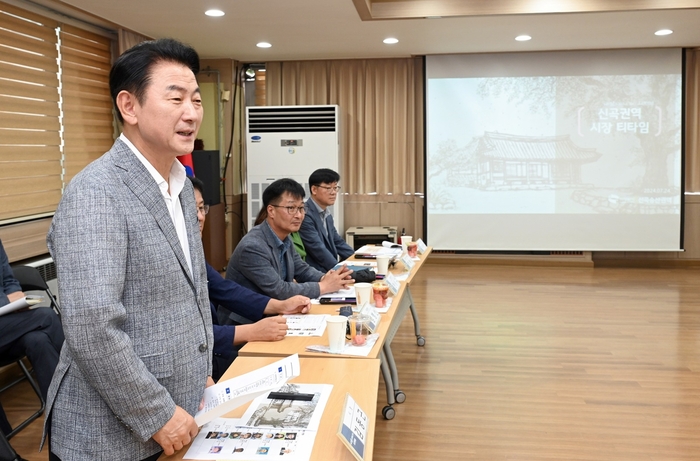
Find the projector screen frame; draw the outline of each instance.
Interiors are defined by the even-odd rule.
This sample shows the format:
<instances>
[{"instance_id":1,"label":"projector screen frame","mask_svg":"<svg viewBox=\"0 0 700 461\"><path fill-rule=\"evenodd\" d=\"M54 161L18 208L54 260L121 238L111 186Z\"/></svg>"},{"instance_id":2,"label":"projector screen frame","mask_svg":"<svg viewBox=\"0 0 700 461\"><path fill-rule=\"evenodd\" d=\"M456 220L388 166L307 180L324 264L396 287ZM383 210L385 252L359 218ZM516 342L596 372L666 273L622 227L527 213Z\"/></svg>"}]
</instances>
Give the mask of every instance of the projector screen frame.
<instances>
[{"instance_id":1,"label":"projector screen frame","mask_svg":"<svg viewBox=\"0 0 700 461\"><path fill-rule=\"evenodd\" d=\"M686 147L685 142L686 136L686 96L687 92L686 69L686 50L682 48L672 48L680 52L680 131L679 160L680 166L679 179L680 187L677 204L679 224L676 248L664 248L658 249L646 248L642 249L581 247L555 248L539 248L519 249L497 248L488 249L480 248L466 249L444 248L435 247L436 251L442 251L454 254L466 254L523 255L546 255L555 252L590 251L669 252L679 252L684 251L685 212L685 189ZM423 74L423 143L424 153L423 162L425 197L425 201L423 209L423 233L427 243L434 246L430 241L429 220L429 205L431 197L428 179L429 173L429 127L428 112L429 108L428 93L428 59L435 55L422 56ZM560 52L565 53L609 51L621 51L619 50L576 50L572 51L545 51L544 53ZM511 54L515 53L488 53L492 55ZM519 54L543 53L541 52L524 52Z\"/></svg>"}]
</instances>

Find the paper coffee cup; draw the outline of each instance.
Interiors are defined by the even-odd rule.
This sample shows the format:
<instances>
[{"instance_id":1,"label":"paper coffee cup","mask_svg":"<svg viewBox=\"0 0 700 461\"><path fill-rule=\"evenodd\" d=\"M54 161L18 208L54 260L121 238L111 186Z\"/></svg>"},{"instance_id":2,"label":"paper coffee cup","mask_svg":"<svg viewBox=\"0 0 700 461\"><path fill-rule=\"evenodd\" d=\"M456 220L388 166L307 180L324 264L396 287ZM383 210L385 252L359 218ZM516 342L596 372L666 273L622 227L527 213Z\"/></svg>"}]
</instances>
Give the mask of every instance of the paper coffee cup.
<instances>
[{"instance_id":1,"label":"paper coffee cup","mask_svg":"<svg viewBox=\"0 0 700 461\"><path fill-rule=\"evenodd\" d=\"M405 253L407 250L407 244L412 241L412 236L411 236L404 235L400 237L401 239L402 251Z\"/></svg>"},{"instance_id":2,"label":"paper coffee cup","mask_svg":"<svg viewBox=\"0 0 700 461\"><path fill-rule=\"evenodd\" d=\"M371 303L372 295L372 285L369 283L354 283L355 290L356 302L358 308L360 308L366 303Z\"/></svg>"},{"instance_id":3,"label":"paper coffee cup","mask_svg":"<svg viewBox=\"0 0 700 461\"><path fill-rule=\"evenodd\" d=\"M329 351L332 353L341 353L345 346L345 340L347 317L337 315L328 317L326 321L328 326L326 327L329 343Z\"/></svg>"},{"instance_id":4,"label":"paper coffee cup","mask_svg":"<svg viewBox=\"0 0 700 461\"><path fill-rule=\"evenodd\" d=\"M379 255L376 257L377 267L377 275L387 276L388 269L391 258L391 256L385 255Z\"/></svg>"}]
</instances>

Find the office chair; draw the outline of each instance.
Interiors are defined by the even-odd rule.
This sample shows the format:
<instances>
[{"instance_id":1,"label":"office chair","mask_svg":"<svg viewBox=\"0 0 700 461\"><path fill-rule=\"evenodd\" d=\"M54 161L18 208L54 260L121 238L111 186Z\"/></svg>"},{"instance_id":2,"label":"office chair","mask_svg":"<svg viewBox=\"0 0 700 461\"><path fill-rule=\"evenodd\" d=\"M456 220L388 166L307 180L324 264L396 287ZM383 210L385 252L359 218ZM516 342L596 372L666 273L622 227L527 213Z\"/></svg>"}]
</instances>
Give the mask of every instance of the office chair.
<instances>
[{"instance_id":1,"label":"office chair","mask_svg":"<svg viewBox=\"0 0 700 461\"><path fill-rule=\"evenodd\" d=\"M50 301L50 305L60 317L60 308L56 299L40 272L36 268L29 266L16 266L12 268L14 276L20 284L23 292L32 291L44 291Z\"/></svg>"},{"instance_id":2,"label":"office chair","mask_svg":"<svg viewBox=\"0 0 700 461\"><path fill-rule=\"evenodd\" d=\"M13 448L12 448L4 434L0 430L0 460L5 461L25 461L24 458L20 457Z\"/></svg>"},{"instance_id":3,"label":"office chair","mask_svg":"<svg viewBox=\"0 0 700 461\"><path fill-rule=\"evenodd\" d=\"M12 430L6 437L9 439L36 419L44 412L45 407L45 403L38 385L32 377L23 360L24 356L18 359L14 358L9 360L0 358L0 366L4 366L16 362L22 371L22 375L0 389L0 394L15 385L26 379L36 394L40 401L40 408ZM29 266L17 266L13 268L14 276L19 282L23 291L44 291L49 299L52 307L56 313L60 316L60 309L56 299L45 281L37 269Z\"/></svg>"},{"instance_id":4,"label":"office chair","mask_svg":"<svg viewBox=\"0 0 700 461\"><path fill-rule=\"evenodd\" d=\"M30 385L39 399L40 403L40 408L29 416L29 417L15 427L7 434L6 438L10 439L17 433L23 429L40 416L41 416L45 409L45 403L38 385L31 375L23 361L24 356L17 360L12 360L0 359L0 366L5 366L10 364L16 362L20 368L23 374L0 389L0 393L5 391L24 380L26 378Z\"/></svg>"}]
</instances>

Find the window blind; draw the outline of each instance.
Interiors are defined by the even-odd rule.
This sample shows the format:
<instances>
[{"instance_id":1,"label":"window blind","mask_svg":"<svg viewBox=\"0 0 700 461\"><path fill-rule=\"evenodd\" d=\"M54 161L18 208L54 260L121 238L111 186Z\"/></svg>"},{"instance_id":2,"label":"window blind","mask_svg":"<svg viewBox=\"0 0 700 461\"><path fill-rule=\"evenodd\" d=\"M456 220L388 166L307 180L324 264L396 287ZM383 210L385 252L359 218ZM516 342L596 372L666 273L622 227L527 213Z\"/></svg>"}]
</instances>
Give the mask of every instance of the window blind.
<instances>
[{"instance_id":1,"label":"window blind","mask_svg":"<svg viewBox=\"0 0 700 461\"><path fill-rule=\"evenodd\" d=\"M61 24L60 33L62 98L64 141L64 184L68 184L69 180L89 163L109 150L113 142L113 125L112 104L109 91L108 78L111 65L111 40L78 28Z\"/></svg>"},{"instance_id":2,"label":"window blind","mask_svg":"<svg viewBox=\"0 0 700 461\"><path fill-rule=\"evenodd\" d=\"M58 60L56 22L0 2L0 184L0 220L40 214L54 211L61 196L62 180L60 140Z\"/></svg>"},{"instance_id":3,"label":"window blind","mask_svg":"<svg viewBox=\"0 0 700 461\"><path fill-rule=\"evenodd\" d=\"M114 139L112 107L108 86L108 77L114 40L4 3L0 1L0 237L12 261L46 253L45 235L65 185L85 166L108 150Z\"/></svg>"}]
</instances>

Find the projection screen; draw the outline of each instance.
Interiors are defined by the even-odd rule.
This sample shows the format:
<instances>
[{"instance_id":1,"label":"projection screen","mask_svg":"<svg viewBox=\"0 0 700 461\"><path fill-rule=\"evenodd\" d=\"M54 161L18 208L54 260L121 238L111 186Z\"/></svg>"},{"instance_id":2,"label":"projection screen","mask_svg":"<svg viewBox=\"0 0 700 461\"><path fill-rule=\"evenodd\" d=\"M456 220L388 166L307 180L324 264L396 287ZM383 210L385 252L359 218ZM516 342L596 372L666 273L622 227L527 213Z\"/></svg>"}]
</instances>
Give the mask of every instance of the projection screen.
<instances>
[{"instance_id":1,"label":"projection screen","mask_svg":"<svg viewBox=\"0 0 700 461\"><path fill-rule=\"evenodd\" d=\"M682 167L682 49L615 50L427 56L426 61L426 241L436 249L537 251L544 250L613 250L676 251L681 249Z\"/></svg>"}]
</instances>

